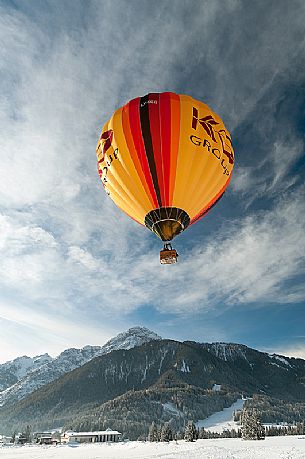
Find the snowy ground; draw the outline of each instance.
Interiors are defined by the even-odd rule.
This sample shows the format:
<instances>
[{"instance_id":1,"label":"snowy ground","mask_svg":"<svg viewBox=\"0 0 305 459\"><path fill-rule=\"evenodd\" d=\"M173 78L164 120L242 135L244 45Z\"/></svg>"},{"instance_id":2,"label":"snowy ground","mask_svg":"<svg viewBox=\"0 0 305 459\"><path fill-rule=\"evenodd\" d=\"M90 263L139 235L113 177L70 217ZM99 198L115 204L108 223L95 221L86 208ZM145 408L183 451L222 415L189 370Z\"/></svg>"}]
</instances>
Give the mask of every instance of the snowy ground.
<instances>
[{"instance_id":1,"label":"snowy ground","mask_svg":"<svg viewBox=\"0 0 305 459\"><path fill-rule=\"evenodd\" d=\"M244 441L240 439L230 439L198 440L193 443L188 443L182 440L177 442L163 443L154 443L130 442L114 444L102 444L82 445L74 447L64 445L44 447L40 446L6 446L0 447L0 457L4 459L119 459L305 459L305 436L288 436L286 437L270 437L262 441Z\"/></svg>"}]
</instances>

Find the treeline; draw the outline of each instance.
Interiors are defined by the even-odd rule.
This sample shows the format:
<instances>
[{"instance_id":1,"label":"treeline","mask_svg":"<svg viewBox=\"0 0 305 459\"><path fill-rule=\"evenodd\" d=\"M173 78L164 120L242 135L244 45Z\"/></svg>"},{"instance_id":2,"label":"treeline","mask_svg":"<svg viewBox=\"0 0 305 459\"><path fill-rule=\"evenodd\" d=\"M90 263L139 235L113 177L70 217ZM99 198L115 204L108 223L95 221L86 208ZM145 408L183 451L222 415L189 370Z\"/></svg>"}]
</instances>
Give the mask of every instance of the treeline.
<instances>
[{"instance_id":1,"label":"treeline","mask_svg":"<svg viewBox=\"0 0 305 459\"><path fill-rule=\"evenodd\" d=\"M262 395L253 395L252 399L248 399L245 403L244 408L247 409L255 409L259 412L261 419L263 423L278 424L284 422L288 424L293 424L297 422L302 422L305 418L305 403L297 402L291 402Z\"/></svg>"},{"instance_id":2,"label":"treeline","mask_svg":"<svg viewBox=\"0 0 305 459\"><path fill-rule=\"evenodd\" d=\"M225 431L221 433L212 432L204 429L205 427L197 428L194 422L191 420L186 423L186 427L182 430L176 431L175 430L170 422L167 422L162 425L158 425L154 421L149 428L148 434L145 439L143 436L138 439L147 440L151 442L167 442L175 440L179 440L183 439L190 442L195 441L198 439L232 438L236 438L241 437L241 431L239 428L237 431L233 429Z\"/></svg>"},{"instance_id":3,"label":"treeline","mask_svg":"<svg viewBox=\"0 0 305 459\"><path fill-rule=\"evenodd\" d=\"M273 426L265 426L265 435L268 436L276 436L297 435L305 435L305 421L300 421L302 422L297 422L296 424L292 424L280 426L281 425Z\"/></svg>"}]
</instances>

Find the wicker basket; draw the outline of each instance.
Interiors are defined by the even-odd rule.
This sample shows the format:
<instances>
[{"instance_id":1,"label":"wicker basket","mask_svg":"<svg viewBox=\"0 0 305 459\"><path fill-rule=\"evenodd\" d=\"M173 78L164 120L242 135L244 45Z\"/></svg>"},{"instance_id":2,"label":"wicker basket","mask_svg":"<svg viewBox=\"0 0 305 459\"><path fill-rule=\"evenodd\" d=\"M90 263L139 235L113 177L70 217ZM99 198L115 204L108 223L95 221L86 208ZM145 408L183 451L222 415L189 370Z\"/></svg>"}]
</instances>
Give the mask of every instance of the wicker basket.
<instances>
[{"instance_id":1,"label":"wicker basket","mask_svg":"<svg viewBox=\"0 0 305 459\"><path fill-rule=\"evenodd\" d=\"M168 249L164 249L160 251L160 263L163 264L173 264L177 262L178 255L175 249L167 250Z\"/></svg>"}]
</instances>

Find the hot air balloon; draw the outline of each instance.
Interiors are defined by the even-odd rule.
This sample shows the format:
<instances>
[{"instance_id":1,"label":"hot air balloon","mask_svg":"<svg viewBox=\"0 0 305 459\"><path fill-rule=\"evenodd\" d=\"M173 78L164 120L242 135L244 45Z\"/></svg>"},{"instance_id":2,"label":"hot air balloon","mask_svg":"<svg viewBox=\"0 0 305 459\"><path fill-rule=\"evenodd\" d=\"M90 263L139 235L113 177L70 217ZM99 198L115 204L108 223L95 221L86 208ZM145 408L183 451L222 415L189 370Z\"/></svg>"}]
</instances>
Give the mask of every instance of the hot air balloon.
<instances>
[{"instance_id":1,"label":"hot air balloon","mask_svg":"<svg viewBox=\"0 0 305 459\"><path fill-rule=\"evenodd\" d=\"M177 253L171 246L170 241L205 215L223 195L230 181L234 162L234 154L230 135L219 116L212 111L207 105L189 96L167 92L163 93L150 93L132 100L116 111L104 126L97 146L98 170L103 185L107 193L117 206L137 222L145 226L158 236L165 244L160 253L160 261L167 264L177 262Z\"/></svg>"}]
</instances>

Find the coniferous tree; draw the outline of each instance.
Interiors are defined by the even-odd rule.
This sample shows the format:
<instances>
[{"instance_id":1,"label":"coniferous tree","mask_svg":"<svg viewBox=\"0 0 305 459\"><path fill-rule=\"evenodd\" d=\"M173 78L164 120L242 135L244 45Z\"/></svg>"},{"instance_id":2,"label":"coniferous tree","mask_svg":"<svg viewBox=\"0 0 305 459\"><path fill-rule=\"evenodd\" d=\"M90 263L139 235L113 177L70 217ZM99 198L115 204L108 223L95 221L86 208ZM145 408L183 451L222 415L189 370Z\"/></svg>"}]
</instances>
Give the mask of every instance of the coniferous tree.
<instances>
[{"instance_id":1,"label":"coniferous tree","mask_svg":"<svg viewBox=\"0 0 305 459\"><path fill-rule=\"evenodd\" d=\"M185 440L191 442L195 440L197 440L197 430L193 421L191 420L192 421L188 421L188 423L185 429L185 433L184 438Z\"/></svg>"},{"instance_id":2,"label":"coniferous tree","mask_svg":"<svg viewBox=\"0 0 305 459\"><path fill-rule=\"evenodd\" d=\"M300 435L304 435L305 433L305 424L304 420L301 422L297 423L296 429L295 429L297 434Z\"/></svg>"},{"instance_id":3,"label":"coniferous tree","mask_svg":"<svg viewBox=\"0 0 305 459\"><path fill-rule=\"evenodd\" d=\"M182 440L184 437L184 432L182 431L178 431L176 435L177 440Z\"/></svg>"},{"instance_id":4,"label":"coniferous tree","mask_svg":"<svg viewBox=\"0 0 305 459\"><path fill-rule=\"evenodd\" d=\"M158 429L156 424L154 423L156 422L152 422L152 423L149 428L148 439L148 441L153 442L157 442L159 440Z\"/></svg>"},{"instance_id":5,"label":"coniferous tree","mask_svg":"<svg viewBox=\"0 0 305 459\"><path fill-rule=\"evenodd\" d=\"M261 423L258 413L255 409L251 410L244 410L242 417L242 438L246 440L260 440L265 438L265 433L264 428Z\"/></svg>"},{"instance_id":6,"label":"coniferous tree","mask_svg":"<svg viewBox=\"0 0 305 459\"><path fill-rule=\"evenodd\" d=\"M201 439L205 439L208 438L208 432L203 428L205 427L201 427L199 431L199 437L197 438Z\"/></svg>"},{"instance_id":7,"label":"coniferous tree","mask_svg":"<svg viewBox=\"0 0 305 459\"><path fill-rule=\"evenodd\" d=\"M27 425L25 431L24 436L25 434L26 442L29 443L31 442L31 426L29 425Z\"/></svg>"},{"instance_id":8,"label":"coniferous tree","mask_svg":"<svg viewBox=\"0 0 305 459\"><path fill-rule=\"evenodd\" d=\"M236 438L237 437L237 433L235 429L231 429L230 432L230 437L232 438Z\"/></svg>"},{"instance_id":9,"label":"coniferous tree","mask_svg":"<svg viewBox=\"0 0 305 459\"><path fill-rule=\"evenodd\" d=\"M168 422L165 422L161 430L161 436L160 440L163 442L168 442L173 440L173 437L172 430Z\"/></svg>"}]
</instances>

